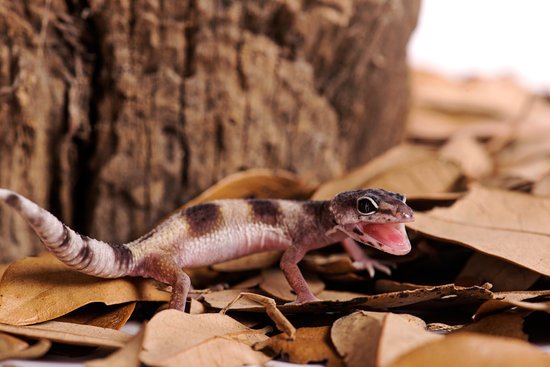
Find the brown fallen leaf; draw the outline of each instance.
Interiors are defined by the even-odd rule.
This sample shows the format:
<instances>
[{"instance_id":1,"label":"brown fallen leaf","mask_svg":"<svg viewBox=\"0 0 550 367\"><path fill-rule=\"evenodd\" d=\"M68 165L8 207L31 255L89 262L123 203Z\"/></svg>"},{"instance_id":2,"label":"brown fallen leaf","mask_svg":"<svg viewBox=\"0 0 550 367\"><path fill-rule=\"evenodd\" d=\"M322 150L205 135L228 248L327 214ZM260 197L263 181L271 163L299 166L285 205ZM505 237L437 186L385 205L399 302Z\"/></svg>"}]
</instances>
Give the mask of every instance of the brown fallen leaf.
<instances>
[{"instance_id":1,"label":"brown fallen leaf","mask_svg":"<svg viewBox=\"0 0 550 367\"><path fill-rule=\"evenodd\" d=\"M394 367L413 367L436 366L461 367L465 366L476 367L496 366L503 367L530 366L550 366L550 355L526 342L513 338L498 337L465 332L450 335L434 342L423 345L403 355L389 366Z\"/></svg>"},{"instance_id":2,"label":"brown fallen leaf","mask_svg":"<svg viewBox=\"0 0 550 367\"><path fill-rule=\"evenodd\" d=\"M387 309L414 305L429 301L440 306L450 306L456 302L461 303L472 303L477 304L493 298L492 292L485 288L477 286L467 287L460 287L453 284L444 285L365 296L366 295L349 299L348 295L357 295L356 293L329 291L320 292L318 296L324 296L324 293L338 299L296 305L286 304L278 305L278 309L285 314L339 311L362 307L366 307L374 309ZM222 309L243 291L230 289L206 294L203 301L214 309ZM231 306L229 310L236 310L254 312L264 312L264 308L249 300L241 298ZM254 292L254 290L247 290L247 292Z\"/></svg>"},{"instance_id":3,"label":"brown fallen leaf","mask_svg":"<svg viewBox=\"0 0 550 367\"><path fill-rule=\"evenodd\" d=\"M472 332L490 335L511 337L526 341L528 340L528 336L523 330L524 319L522 315L511 313L502 313L498 314L492 315L483 318L470 324L466 325L455 331L456 333L465 332Z\"/></svg>"},{"instance_id":4,"label":"brown fallen leaf","mask_svg":"<svg viewBox=\"0 0 550 367\"><path fill-rule=\"evenodd\" d=\"M139 367L141 363L139 359L139 354L141 350L145 333L145 325L142 325L139 332L129 340L125 346L112 353L108 356L104 358L89 361L85 363L85 367Z\"/></svg>"},{"instance_id":5,"label":"brown fallen leaf","mask_svg":"<svg viewBox=\"0 0 550 367\"><path fill-rule=\"evenodd\" d=\"M516 307L527 310L550 312L550 290L544 290L540 291L526 291L504 292L494 292L494 299L488 300L479 306L474 315L474 319L479 319L498 312L504 311L511 308Z\"/></svg>"},{"instance_id":6,"label":"brown fallen leaf","mask_svg":"<svg viewBox=\"0 0 550 367\"><path fill-rule=\"evenodd\" d=\"M477 179L489 175L493 169L493 164L492 159L482 144L470 135L464 134L454 134L451 138L441 149L440 153L442 158L449 161L454 162L460 166L464 175L471 179Z\"/></svg>"},{"instance_id":7,"label":"brown fallen leaf","mask_svg":"<svg viewBox=\"0 0 550 367\"><path fill-rule=\"evenodd\" d=\"M507 291L528 289L540 278L540 274L492 256L488 256L481 253L474 253L469 259L457 278L456 283L463 285L482 284L487 282L493 284L492 291Z\"/></svg>"},{"instance_id":8,"label":"brown fallen leaf","mask_svg":"<svg viewBox=\"0 0 550 367\"><path fill-rule=\"evenodd\" d=\"M288 301L295 301L296 296L285 277L282 271L278 268L270 268L262 271L262 280L259 285L260 288L269 294L281 300ZM323 282L313 274L304 274L305 278L307 281L310 288L314 294L316 294L323 290L325 286Z\"/></svg>"},{"instance_id":9,"label":"brown fallen leaf","mask_svg":"<svg viewBox=\"0 0 550 367\"><path fill-rule=\"evenodd\" d=\"M320 200L326 200L343 191L365 187L382 187L387 190L399 192L408 195L421 195L449 191L461 174L460 170L456 164L442 160L437 152L431 149L417 145L400 145L372 160L365 165L341 177L328 182L320 186L318 190L313 194L313 199Z\"/></svg>"},{"instance_id":10,"label":"brown fallen leaf","mask_svg":"<svg viewBox=\"0 0 550 367\"><path fill-rule=\"evenodd\" d=\"M15 325L27 325L57 318L83 306L95 302L101 302L108 305L124 303L140 300L157 301L168 301L171 294L157 289L153 281L138 278L103 279L86 275L70 269L50 254L44 256L27 258L11 264L5 272L0 283L0 322Z\"/></svg>"},{"instance_id":11,"label":"brown fallen leaf","mask_svg":"<svg viewBox=\"0 0 550 367\"><path fill-rule=\"evenodd\" d=\"M544 275L550 275L550 262L544 260L550 257L550 199L542 198L520 193L484 188L475 184L468 194L449 208L437 208L425 213L416 213L414 222L408 224L409 228L430 236L449 241L456 242L484 253L504 259Z\"/></svg>"},{"instance_id":12,"label":"brown fallen leaf","mask_svg":"<svg viewBox=\"0 0 550 367\"><path fill-rule=\"evenodd\" d=\"M239 367L245 365L261 366L272 359L260 352L254 350L249 346L236 340L222 337L212 337L188 349L183 350L179 353L163 360L155 366L177 367L184 366L209 367Z\"/></svg>"},{"instance_id":13,"label":"brown fallen leaf","mask_svg":"<svg viewBox=\"0 0 550 367\"><path fill-rule=\"evenodd\" d=\"M228 176L217 183L192 200L186 203L183 207L189 207L203 202L221 199L246 198L273 198L296 199L303 199L308 198L312 193L315 187L309 186L305 183L295 174L281 170L257 169L251 169L246 171L233 174Z\"/></svg>"},{"instance_id":14,"label":"brown fallen leaf","mask_svg":"<svg viewBox=\"0 0 550 367\"><path fill-rule=\"evenodd\" d=\"M422 320L410 315L400 315L389 313L383 313L360 311L338 319L333 325L331 331L331 338L338 353L342 355L348 367L371 366L387 366L403 354L421 345L438 339L442 336L428 332L425 324Z\"/></svg>"},{"instance_id":15,"label":"brown fallen leaf","mask_svg":"<svg viewBox=\"0 0 550 367\"><path fill-rule=\"evenodd\" d=\"M132 336L120 331L93 326L53 321L49 321L37 325L19 326L0 324L0 331L16 335L24 336L34 339L46 339L55 342L67 344L89 346L95 346L111 348L118 348L124 346Z\"/></svg>"},{"instance_id":16,"label":"brown fallen leaf","mask_svg":"<svg viewBox=\"0 0 550 367\"><path fill-rule=\"evenodd\" d=\"M221 272L227 272L244 271L268 268L269 267L274 264L277 263L281 256L281 251L269 251L245 256L240 258L217 264L213 265L212 268L213 270Z\"/></svg>"},{"instance_id":17,"label":"brown fallen leaf","mask_svg":"<svg viewBox=\"0 0 550 367\"><path fill-rule=\"evenodd\" d=\"M203 345L210 339L213 345L219 346L224 352L230 345L240 350L247 356L259 356L254 353L248 353L253 350L242 342L246 335L251 344L268 339L262 332L251 329L245 326L228 316L219 314L208 314L192 315L173 310L165 310L156 314L147 325L140 360L149 365L169 365L200 351L207 353L210 347ZM217 359L219 355L217 351L212 357ZM218 337L226 338L215 341L212 340ZM233 343L223 344L228 340Z\"/></svg>"},{"instance_id":18,"label":"brown fallen leaf","mask_svg":"<svg viewBox=\"0 0 550 367\"><path fill-rule=\"evenodd\" d=\"M102 304L96 303L85 306L68 314L55 319L57 321L96 326L105 328L109 328L118 330L126 323L132 314L136 305L136 301L124 304L109 306Z\"/></svg>"},{"instance_id":19,"label":"brown fallen leaf","mask_svg":"<svg viewBox=\"0 0 550 367\"><path fill-rule=\"evenodd\" d=\"M322 363L328 367L344 367L343 359L336 353L330 339L330 326L322 326L320 327L305 327L298 329L294 340L289 340L285 334L279 334L262 343L256 347L262 349L268 348L273 351L276 355L280 355L283 359L292 363L305 364L317 362Z\"/></svg>"},{"instance_id":20,"label":"brown fallen leaf","mask_svg":"<svg viewBox=\"0 0 550 367\"><path fill-rule=\"evenodd\" d=\"M11 264L0 264L0 280L2 279L3 275L9 266Z\"/></svg>"}]
</instances>

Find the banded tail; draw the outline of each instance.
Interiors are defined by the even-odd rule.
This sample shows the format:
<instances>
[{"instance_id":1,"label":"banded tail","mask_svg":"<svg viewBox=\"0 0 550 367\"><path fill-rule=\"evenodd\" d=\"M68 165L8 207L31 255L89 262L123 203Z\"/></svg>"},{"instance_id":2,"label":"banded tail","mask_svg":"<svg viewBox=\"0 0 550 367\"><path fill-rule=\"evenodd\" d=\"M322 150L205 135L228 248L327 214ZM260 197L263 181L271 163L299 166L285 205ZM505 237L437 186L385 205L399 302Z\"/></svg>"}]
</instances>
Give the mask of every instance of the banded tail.
<instances>
[{"instance_id":1,"label":"banded tail","mask_svg":"<svg viewBox=\"0 0 550 367\"><path fill-rule=\"evenodd\" d=\"M78 234L63 223L52 214L27 198L12 191L0 188L0 199L16 210L28 223L34 230L43 243L57 258L70 267L83 273L104 278L113 278L128 275L131 271L134 265L133 255L126 245L113 245Z\"/></svg>"}]
</instances>

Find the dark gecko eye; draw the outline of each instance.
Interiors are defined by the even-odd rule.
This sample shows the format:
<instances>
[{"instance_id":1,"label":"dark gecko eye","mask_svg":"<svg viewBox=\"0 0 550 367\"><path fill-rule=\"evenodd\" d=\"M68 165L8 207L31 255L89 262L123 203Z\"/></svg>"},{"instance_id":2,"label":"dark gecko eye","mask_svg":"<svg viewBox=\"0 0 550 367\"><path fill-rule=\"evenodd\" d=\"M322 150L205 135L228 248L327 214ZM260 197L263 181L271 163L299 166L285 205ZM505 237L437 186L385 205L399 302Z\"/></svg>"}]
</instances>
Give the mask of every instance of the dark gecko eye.
<instances>
[{"instance_id":1,"label":"dark gecko eye","mask_svg":"<svg viewBox=\"0 0 550 367\"><path fill-rule=\"evenodd\" d=\"M361 215L370 215L375 213L378 209L378 205L375 200L369 197L364 197L357 200L357 209Z\"/></svg>"}]
</instances>

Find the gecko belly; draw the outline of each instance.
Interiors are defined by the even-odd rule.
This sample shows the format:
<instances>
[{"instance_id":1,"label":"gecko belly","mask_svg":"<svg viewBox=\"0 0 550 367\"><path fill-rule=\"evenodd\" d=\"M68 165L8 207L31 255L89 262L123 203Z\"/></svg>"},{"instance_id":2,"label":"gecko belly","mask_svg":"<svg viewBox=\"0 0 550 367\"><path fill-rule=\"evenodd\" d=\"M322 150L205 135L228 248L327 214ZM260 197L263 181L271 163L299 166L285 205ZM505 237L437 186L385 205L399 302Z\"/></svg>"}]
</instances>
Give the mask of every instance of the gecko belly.
<instances>
[{"instance_id":1,"label":"gecko belly","mask_svg":"<svg viewBox=\"0 0 550 367\"><path fill-rule=\"evenodd\" d=\"M240 229L221 229L207 235L196 238L189 239L182 244L180 254L179 264L185 268L191 268L212 265L218 263L235 259L243 256L266 251L280 250L282 251L288 248L290 242L281 231L273 228L259 225Z\"/></svg>"}]
</instances>

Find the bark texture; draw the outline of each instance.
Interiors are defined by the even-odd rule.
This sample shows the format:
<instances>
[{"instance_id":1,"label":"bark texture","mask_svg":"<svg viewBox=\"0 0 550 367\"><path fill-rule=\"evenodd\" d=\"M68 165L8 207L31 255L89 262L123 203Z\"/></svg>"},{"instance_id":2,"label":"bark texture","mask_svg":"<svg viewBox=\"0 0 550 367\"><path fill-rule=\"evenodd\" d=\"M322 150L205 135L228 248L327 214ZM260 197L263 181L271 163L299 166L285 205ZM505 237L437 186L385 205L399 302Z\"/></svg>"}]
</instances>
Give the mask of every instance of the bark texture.
<instances>
[{"instance_id":1,"label":"bark texture","mask_svg":"<svg viewBox=\"0 0 550 367\"><path fill-rule=\"evenodd\" d=\"M44 205L82 232L106 241L123 242L138 236L175 207L228 174L252 167L282 168L297 172L312 182L324 181L388 149L401 139L408 100L405 48L417 17L419 0L265 0L261 1L101 0L47 0L43 1L0 2L0 186L14 189ZM0 259L7 260L34 252L41 247L24 223L2 205L0 209Z\"/></svg>"}]
</instances>

